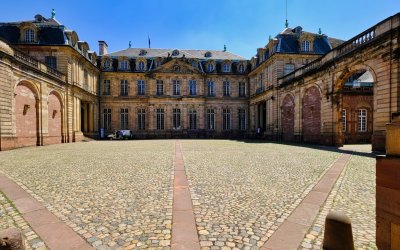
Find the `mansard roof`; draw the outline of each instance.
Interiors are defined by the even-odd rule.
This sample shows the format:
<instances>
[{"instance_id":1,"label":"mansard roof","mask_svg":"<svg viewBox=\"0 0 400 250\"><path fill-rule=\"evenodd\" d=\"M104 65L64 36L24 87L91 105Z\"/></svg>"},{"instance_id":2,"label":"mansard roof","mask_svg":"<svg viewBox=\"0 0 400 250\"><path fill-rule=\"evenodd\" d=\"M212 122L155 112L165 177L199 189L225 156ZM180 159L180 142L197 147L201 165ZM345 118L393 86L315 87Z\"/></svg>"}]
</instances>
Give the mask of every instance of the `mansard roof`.
<instances>
[{"instance_id":1,"label":"mansard roof","mask_svg":"<svg viewBox=\"0 0 400 250\"><path fill-rule=\"evenodd\" d=\"M331 38L324 34L319 34L303 31L302 27L299 26L294 28L286 28L275 37L278 41L276 48L276 52L281 53L301 53L301 46L300 42L301 37L313 37L313 50L308 53L318 54L322 54L321 55L325 54L338 45L343 42L342 40Z\"/></svg>"},{"instance_id":2,"label":"mansard roof","mask_svg":"<svg viewBox=\"0 0 400 250\"><path fill-rule=\"evenodd\" d=\"M104 55L105 56L113 57L113 58L126 56L124 57L135 58L142 57L146 58L169 57L176 58L180 57L184 57L189 59L218 60L246 60L245 58L227 51L211 50L197 50L175 49L163 49L141 48L129 48L127 49L111 53ZM211 53L211 56L206 56L207 51ZM179 53L175 54L177 50Z\"/></svg>"}]
</instances>

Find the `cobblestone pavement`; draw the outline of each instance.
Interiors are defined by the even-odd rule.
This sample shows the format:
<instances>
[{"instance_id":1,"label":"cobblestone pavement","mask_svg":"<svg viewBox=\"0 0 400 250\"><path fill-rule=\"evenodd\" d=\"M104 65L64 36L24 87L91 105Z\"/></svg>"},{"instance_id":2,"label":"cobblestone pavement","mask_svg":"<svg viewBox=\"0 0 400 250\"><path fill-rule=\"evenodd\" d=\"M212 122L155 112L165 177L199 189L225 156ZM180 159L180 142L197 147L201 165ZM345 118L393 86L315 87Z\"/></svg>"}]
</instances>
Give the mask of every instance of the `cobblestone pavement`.
<instances>
[{"instance_id":1,"label":"cobblestone pavement","mask_svg":"<svg viewBox=\"0 0 400 250\"><path fill-rule=\"evenodd\" d=\"M172 220L173 172L174 141L125 141L74 143L22 149L0 152L0 170L12 178L22 187L27 190L48 209L65 222L97 249L115 249L150 248L169 249L170 245Z\"/></svg>"},{"instance_id":2,"label":"cobblestone pavement","mask_svg":"<svg viewBox=\"0 0 400 250\"><path fill-rule=\"evenodd\" d=\"M0 192L0 230L14 228L21 230L25 238L25 244L28 250L32 250L30 249L37 250L43 250L48 249L45 244L40 238L32 229L23 218L14 206L11 201L8 200L2 192Z\"/></svg>"},{"instance_id":3,"label":"cobblestone pavement","mask_svg":"<svg viewBox=\"0 0 400 250\"><path fill-rule=\"evenodd\" d=\"M373 155L358 155L355 153L352 157L336 183L333 189L321 211L302 243L301 249L321 249L322 245L324 230L325 219L328 213L332 210L345 212L352 221L352 228L355 245L357 249L377 249L375 243L375 198L376 194L375 189L375 159ZM365 153L371 151L370 145L350 145L343 148L345 150L350 150Z\"/></svg>"},{"instance_id":4,"label":"cobblestone pavement","mask_svg":"<svg viewBox=\"0 0 400 250\"><path fill-rule=\"evenodd\" d=\"M219 141L196 141L184 140L182 144L182 149L191 190L197 227L201 246L205 249L229 249L233 248L246 249L258 249L276 230L317 182L334 160L338 158L339 153L294 146L269 143L247 143L223 140Z\"/></svg>"}]
</instances>

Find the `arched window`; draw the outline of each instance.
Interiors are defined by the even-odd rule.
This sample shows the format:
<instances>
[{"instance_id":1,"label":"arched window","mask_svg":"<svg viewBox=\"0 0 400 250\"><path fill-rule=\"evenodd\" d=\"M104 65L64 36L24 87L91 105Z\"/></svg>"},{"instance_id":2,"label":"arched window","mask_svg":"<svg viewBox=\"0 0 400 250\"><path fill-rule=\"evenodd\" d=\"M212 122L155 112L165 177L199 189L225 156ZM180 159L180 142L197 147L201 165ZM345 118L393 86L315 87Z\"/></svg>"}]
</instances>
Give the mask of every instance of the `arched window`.
<instances>
[{"instance_id":1,"label":"arched window","mask_svg":"<svg viewBox=\"0 0 400 250\"><path fill-rule=\"evenodd\" d=\"M306 40L302 42L302 51L305 52L310 52L310 41Z\"/></svg>"},{"instance_id":2,"label":"arched window","mask_svg":"<svg viewBox=\"0 0 400 250\"><path fill-rule=\"evenodd\" d=\"M212 53L208 51L208 52L205 53L205 57L208 57L206 58L211 57L212 57Z\"/></svg>"},{"instance_id":3,"label":"arched window","mask_svg":"<svg viewBox=\"0 0 400 250\"><path fill-rule=\"evenodd\" d=\"M29 43L35 42L35 33L33 29L29 29L25 30L25 42L31 42Z\"/></svg>"},{"instance_id":4,"label":"arched window","mask_svg":"<svg viewBox=\"0 0 400 250\"><path fill-rule=\"evenodd\" d=\"M142 61L140 61L138 65L138 70L140 71L144 71L145 69L145 63Z\"/></svg>"},{"instance_id":5,"label":"arched window","mask_svg":"<svg viewBox=\"0 0 400 250\"><path fill-rule=\"evenodd\" d=\"M214 65L211 63L209 63L207 67L208 72L213 72L214 70Z\"/></svg>"}]
</instances>

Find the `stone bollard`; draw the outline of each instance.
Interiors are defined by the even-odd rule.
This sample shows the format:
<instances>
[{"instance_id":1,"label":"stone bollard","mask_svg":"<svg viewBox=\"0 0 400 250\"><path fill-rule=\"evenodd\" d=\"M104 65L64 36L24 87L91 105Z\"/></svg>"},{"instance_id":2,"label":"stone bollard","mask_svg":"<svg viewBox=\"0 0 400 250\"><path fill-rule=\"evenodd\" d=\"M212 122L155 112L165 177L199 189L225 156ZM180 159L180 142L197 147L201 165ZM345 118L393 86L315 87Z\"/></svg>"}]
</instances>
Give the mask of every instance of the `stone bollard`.
<instances>
[{"instance_id":1,"label":"stone bollard","mask_svg":"<svg viewBox=\"0 0 400 250\"><path fill-rule=\"evenodd\" d=\"M20 230L12 228L0 231L0 250L26 250L24 239L24 238Z\"/></svg>"},{"instance_id":2,"label":"stone bollard","mask_svg":"<svg viewBox=\"0 0 400 250\"><path fill-rule=\"evenodd\" d=\"M331 211L326 218L325 225L325 229L323 243L323 249L328 250L353 250L354 246L351 223L350 219L342 212L335 211Z\"/></svg>"}]
</instances>

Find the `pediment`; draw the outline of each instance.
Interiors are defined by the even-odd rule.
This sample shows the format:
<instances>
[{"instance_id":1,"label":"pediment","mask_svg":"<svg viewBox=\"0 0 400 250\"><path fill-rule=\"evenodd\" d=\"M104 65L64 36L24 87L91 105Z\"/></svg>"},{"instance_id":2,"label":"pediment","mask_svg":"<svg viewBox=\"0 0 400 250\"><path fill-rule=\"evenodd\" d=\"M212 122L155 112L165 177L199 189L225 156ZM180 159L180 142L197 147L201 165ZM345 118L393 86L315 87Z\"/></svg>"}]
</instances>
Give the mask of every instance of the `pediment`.
<instances>
[{"instance_id":1,"label":"pediment","mask_svg":"<svg viewBox=\"0 0 400 250\"><path fill-rule=\"evenodd\" d=\"M153 73L165 73L184 74L202 74L202 73L199 69L195 68L190 64L182 59L171 59L173 60L167 62L155 69L150 72Z\"/></svg>"}]
</instances>

